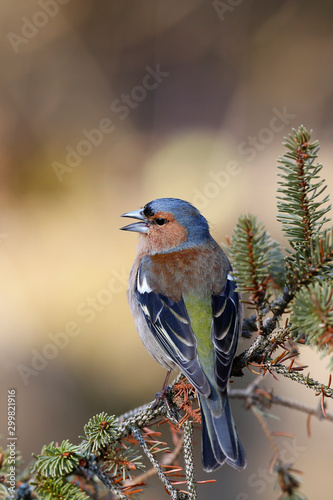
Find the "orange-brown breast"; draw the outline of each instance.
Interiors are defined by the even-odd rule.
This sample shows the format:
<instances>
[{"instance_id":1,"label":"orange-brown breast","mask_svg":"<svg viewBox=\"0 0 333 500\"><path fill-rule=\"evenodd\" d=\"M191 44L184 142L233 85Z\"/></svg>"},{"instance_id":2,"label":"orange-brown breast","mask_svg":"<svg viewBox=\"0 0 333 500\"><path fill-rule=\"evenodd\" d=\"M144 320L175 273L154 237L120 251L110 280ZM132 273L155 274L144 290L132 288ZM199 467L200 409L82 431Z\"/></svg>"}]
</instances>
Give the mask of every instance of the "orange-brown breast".
<instances>
[{"instance_id":1,"label":"orange-brown breast","mask_svg":"<svg viewBox=\"0 0 333 500\"><path fill-rule=\"evenodd\" d=\"M168 253L151 255L151 264L149 276L149 283L151 287L155 292L160 293L169 297L176 301L180 300L183 295L194 293L202 296L206 296L213 293L219 293L224 286L227 274L229 270L229 264L225 255L215 242L210 244Z\"/></svg>"}]
</instances>

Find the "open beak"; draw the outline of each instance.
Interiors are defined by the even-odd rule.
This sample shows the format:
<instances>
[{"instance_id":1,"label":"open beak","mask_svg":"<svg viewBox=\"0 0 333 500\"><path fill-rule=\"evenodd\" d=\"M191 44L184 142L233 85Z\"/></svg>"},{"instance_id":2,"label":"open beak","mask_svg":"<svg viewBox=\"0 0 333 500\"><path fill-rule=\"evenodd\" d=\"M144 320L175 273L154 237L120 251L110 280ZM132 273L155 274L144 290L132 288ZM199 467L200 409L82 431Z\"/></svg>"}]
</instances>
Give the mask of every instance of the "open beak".
<instances>
[{"instance_id":1,"label":"open beak","mask_svg":"<svg viewBox=\"0 0 333 500\"><path fill-rule=\"evenodd\" d=\"M142 209L139 210L130 212L122 214L121 217L126 217L136 219L137 219L141 222L135 222L121 228L119 229L130 231L142 233L147 233L148 231L148 227L149 227L145 218L142 213Z\"/></svg>"}]
</instances>

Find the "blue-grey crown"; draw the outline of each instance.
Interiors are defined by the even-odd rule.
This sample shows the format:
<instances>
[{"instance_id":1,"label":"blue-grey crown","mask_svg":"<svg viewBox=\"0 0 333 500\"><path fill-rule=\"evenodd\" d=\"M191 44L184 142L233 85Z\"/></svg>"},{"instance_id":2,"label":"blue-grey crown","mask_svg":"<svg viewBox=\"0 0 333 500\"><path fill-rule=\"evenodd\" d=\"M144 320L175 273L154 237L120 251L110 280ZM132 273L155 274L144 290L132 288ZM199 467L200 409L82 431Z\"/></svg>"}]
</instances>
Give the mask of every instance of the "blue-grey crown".
<instances>
[{"instance_id":1,"label":"blue-grey crown","mask_svg":"<svg viewBox=\"0 0 333 500\"><path fill-rule=\"evenodd\" d=\"M188 232L188 237L187 242L190 243L199 244L210 238L209 226L207 221L195 207L188 202L177 198L161 198L152 201L146 204L143 210L143 214L147 217L152 216L158 212L168 212L172 213L178 223L185 227Z\"/></svg>"}]
</instances>

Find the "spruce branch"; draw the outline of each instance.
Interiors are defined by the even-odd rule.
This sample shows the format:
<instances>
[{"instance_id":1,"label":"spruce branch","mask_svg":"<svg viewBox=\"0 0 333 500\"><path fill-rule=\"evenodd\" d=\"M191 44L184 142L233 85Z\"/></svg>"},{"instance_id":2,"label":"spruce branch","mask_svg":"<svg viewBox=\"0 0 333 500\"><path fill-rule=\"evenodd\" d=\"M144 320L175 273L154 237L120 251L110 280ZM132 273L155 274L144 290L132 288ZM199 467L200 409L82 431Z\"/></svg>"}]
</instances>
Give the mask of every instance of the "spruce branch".
<instances>
[{"instance_id":1,"label":"spruce branch","mask_svg":"<svg viewBox=\"0 0 333 500\"><path fill-rule=\"evenodd\" d=\"M310 406L299 401L274 394L272 389L269 391L260 387L263 381L263 377L257 376L252 383L251 383L244 389L229 389L229 395L230 399L240 399L246 401L247 405L250 405L254 403L260 408L270 408L273 406L280 406L298 411L304 413L309 416L314 416L320 420L324 419L333 423L333 413L326 412L326 417L324 416L320 405L316 407Z\"/></svg>"},{"instance_id":2,"label":"spruce branch","mask_svg":"<svg viewBox=\"0 0 333 500\"><path fill-rule=\"evenodd\" d=\"M287 257L287 276L288 280L287 285L294 295L302 286L307 285L316 280L320 280L324 277L332 277L333 269L333 230L324 230L321 235L317 235L313 238L311 247L309 248L308 252L303 252L299 250L292 256Z\"/></svg>"},{"instance_id":3,"label":"spruce branch","mask_svg":"<svg viewBox=\"0 0 333 500\"><path fill-rule=\"evenodd\" d=\"M296 296L293 302L291 310L291 334L297 338L304 338L306 343L316 346L326 354L332 353L333 349L333 281L312 282L307 288L302 288ZM331 357L331 365L333 368L333 360Z\"/></svg>"},{"instance_id":4,"label":"spruce branch","mask_svg":"<svg viewBox=\"0 0 333 500\"><path fill-rule=\"evenodd\" d=\"M283 144L289 150L279 158L279 174L282 179L279 183L278 192L282 194L278 197L278 219L282 224L282 230L286 235L293 250L309 251L313 239L321 230L324 223L331 220L325 217L331 206L327 204L329 196L319 199L326 188L324 179L316 181L323 166L315 162L319 148L318 140L310 144L312 131L308 132L302 124L298 130L293 129L293 133L288 136Z\"/></svg>"},{"instance_id":5,"label":"spruce branch","mask_svg":"<svg viewBox=\"0 0 333 500\"><path fill-rule=\"evenodd\" d=\"M4 475L9 474L11 470L11 466L15 465L15 468L18 468L21 464L22 466L22 456L19 450L16 451L15 456L15 462L13 462L13 457L11 456L9 448L5 448L4 450L2 446L0 446L0 475ZM3 437L1 436L0 436L1 439Z\"/></svg>"},{"instance_id":6,"label":"spruce branch","mask_svg":"<svg viewBox=\"0 0 333 500\"><path fill-rule=\"evenodd\" d=\"M130 446L125 447L127 448L113 448L104 455L103 459L104 463L103 468L104 471L111 474L114 478L120 474L124 482L127 479L132 479L132 475L131 473L135 470L144 470L144 466L141 460L142 456Z\"/></svg>"},{"instance_id":7,"label":"spruce branch","mask_svg":"<svg viewBox=\"0 0 333 500\"><path fill-rule=\"evenodd\" d=\"M283 260L282 252L278 244L272 240L261 222L258 222L255 216L249 214L240 216L238 220L231 240L230 253L234 266L234 270L233 274L237 282L238 290L242 293L248 293L256 311L257 330L262 334L264 333L263 325L262 321L263 317L263 309L267 301L267 291L270 283L281 283L284 270L281 264Z\"/></svg>"},{"instance_id":8,"label":"spruce branch","mask_svg":"<svg viewBox=\"0 0 333 500\"><path fill-rule=\"evenodd\" d=\"M38 456L33 470L42 476L47 477L56 477L68 475L79 466L79 462L83 457L79 447L72 444L67 440L64 440L60 446L56 446L53 441L50 445L43 447L41 455Z\"/></svg>"},{"instance_id":9,"label":"spruce branch","mask_svg":"<svg viewBox=\"0 0 333 500\"><path fill-rule=\"evenodd\" d=\"M9 492L5 485L0 483L0 499L3 500L9 498Z\"/></svg>"},{"instance_id":10,"label":"spruce branch","mask_svg":"<svg viewBox=\"0 0 333 500\"><path fill-rule=\"evenodd\" d=\"M276 489L279 488L282 493L277 500L307 500L307 497L303 493L299 491L300 484L300 480L299 475L302 474L300 471L294 469L291 464L285 464L279 459L275 461L274 470L277 474L278 478L276 484Z\"/></svg>"},{"instance_id":11,"label":"spruce branch","mask_svg":"<svg viewBox=\"0 0 333 500\"><path fill-rule=\"evenodd\" d=\"M122 500L128 500L128 496L122 492L118 484L109 477L108 474L103 471L103 468L99 462L98 457L93 455L87 462L87 467L92 475L96 475L101 482L103 483L107 490L111 491L111 492L117 499Z\"/></svg>"},{"instance_id":12,"label":"spruce branch","mask_svg":"<svg viewBox=\"0 0 333 500\"><path fill-rule=\"evenodd\" d=\"M131 430L132 434L139 443L139 444L143 449L145 454L148 458L155 469L159 478L172 499L177 500L184 500L188 498L188 496L176 490L166 476L163 470L158 461L148 447L147 444L143 438L142 434L139 428L133 427Z\"/></svg>"},{"instance_id":13,"label":"spruce branch","mask_svg":"<svg viewBox=\"0 0 333 500\"><path fill-rule=\"evenodd\" d=\"M262 310L262 314L264 317L269 313L273 313L273 315L265 320L263 325L264 329L264 332L266 335L272 333L276 327L281 317L285 312L288 306L292 300L294 296L287 287L284 287L282 294L277 298L272 301L269 305ZM246 338L251 337L250 333L256 330L254 323L256 319L256 315L252 315L252 316L245 318L243 322L242 332L242 336Z\"/></svg>"},{"instance_id":14,"label":"spruce branch","mask_svg":"<svg viewBox=\"0 0 333 500\"><path fill-rule=\"evenodd\" d=\"M279 158L279 174L282 179L279 183L278 194L278 219L282 224L282 230L287 237L290 245L289 254L287 258L287 286L292 289L297 289L301 281L305 279L309 269L314 268L312 274L318 273L318 265L322 262L325 251L321 248L323 240L327 240L327 234L322 229L324 224L331 220L325 216L332 206L328 204L329 198L327 194L323 199L321 195L326 189L325 180L318 178L323 166L315 162L319 148L318 141L310 142L311 134L301 125L298 130L293 129L293 133L283 142L288 151Z\"/></svg>"},{"instance_id":15,"label":"spruce branch","mask_svg":"<svg viewBox=\"0 0 333 500\"><path fill-rule=\"evenodd\" d=\"M54 478L48 477L42 481L37 478L36 487L36 491L40 497L44 500L90 500L90 496L89 496L77 486L68 481L63 477Z\"/></svg>"},{"instance_id":16,"label":"spruce branch","mask_svg":"<svg viewBox=\"0 0 333 500\"><path fill-rule=\"evenodd\" d=\"M190 451L191 434L187 428L187 420L180 416L176 420L175 415L180 411L197 421L197 409L191 409L194 402L194 390L183 377L177 377L170 390L176 398L172 405L179 404L169 417L178 425L184 425L186 440L186 463L189 493L176 489L175 484L186 484L186 481L178 481L173 484L169 478L174 471L177 475L183 468L167 465L172 463L169 459L163 464L157 455L170 449L157 438L161 434L146 427L152 423L165 418L170 409L163 401L157 406L150 403L132 411L118 419L103 412L91 418L84 428L85 432L81 444L74 446L66 440L59 447L52 443L43 449L35 464L36 484L41 499L49 494L55 498L72 499L71 494L86 494L81 498L99 498L99 493L103 491L102 485L117 498L122 500L141 491L142 481L138 483L138 476L132 474L144 469L139 452L133 448L139 445L153 466L161 481L173 498L180 500L188 498L195 498L195 488L193 455ZM175 460L184 445L184 440L181 436L172 456ZM78 487L77 480L82 488L76 491L72 488ZM183 432L178 429L177 434ZM56 482L49 479L60 480Z\"/></svg>"},{"instance_id":17,"label":"spruce branch","mask_svg":"<svg viewBox=\"0 0 333 500\"><path fill-rule=\"evenodd\" d=\"M281 346L285 340L289 337L289 330L282 328L279 329L265 336L259 334L256 339L250 347L234 358L232 370L232 375L237 376L241 376L243 368L247 367L252 362L260 362L270 356L274 350Z\"/></svg>"},{"instance_id":18,"label":"spruce branch","mask_svg":"<svg viewBox=\"0 0 333 500\"><path fill-rule=\"evenodd\" d=\"M282 364L267 363L262 366L271 372L274 372L292 380L309 388L315 391L319 395L324 393L325 397L333 398L333 389L327 385L313 379L309 375L305 376L298 371L290 370Z\"/></svg>"},{"instance_id":19,"label":"spruce branch","mask_svg":"<svg viewBox=\"0 0 333 500\"><path fill-rule=\"evenodd\" d=\"M278 322L294 298L296 293L304 286L308 286L312 281L326 279L331 279L333 275L333 230L323 232L322 239L315 238L314 244L311 253L312 266L305 262L303 257L297 254L295 256L295 266L289 266L289 275L292 279L292 287L289 282L284 288L282 294L262 310L263 317L272 312L272 317L267 318L264 322L264 333L269 334L275 329ZM244 320L242 336L249 337L249 333L255 330L254 323L256 319L256 314Z\"/></svg>"},{"instance_id":20,"label":"spruce branch","mask_svg":"<svg viewBox=\"0 0 333 500\"><path fill-rule=\"evenodd\" d=\"M181 436L177 444L172 452L165 454L159 462L162 468L170 466L176 461L183 448L184 440L183 436ZM140 475L137 476L131 480L125 482L125 486L135 486L145 482L151 477L157 474L157 470L153 467L148 470Z\"/></svg>"},{"instance_id":21,"label":"spruce branch","mask_svg":"<svg viewBox=\"0 0 333 500\"><path fill-rule=\"evenodd\" d=\"M283 496L278 498L294 500L297 498L305 498L299 490L300 482L295 473L299 472L292 468L292 464L286 463L282 458L279 451L279 448L276 443L274 437L269 429L265 416L265 413L252 401L250 407L253 413L257 419L274 453L273 459L270 466L277 475L277 480L276 484L281 491ZM284 496L285 492L288 496Z\"/></svg>"},{"instance_id":22,"label":"spruce branch","mask_svg":"<svg viewBox=\"0 0 333 500\"><path fill-rule=\"evenodd\" d=\"M110 416L105 413L107 412L103 412L91 418L88 423L84 427L85 437L81 438L83 439L81 446L83 454L95 454L100 455L106 445L114 442L116 437L117 427L115 423L115 416Z\"/></svg>"},{"instance_id":23,"label":"spruce branch","mask_svg":"<svg viewBox=\"0 0 333 500\"><path fill-rule=\"evenodd\" d=\"M184 456L186 476L187 482L188 492L188 500L195 500L197 497L196 485L195 476L194 465L193 448L193 444L192 440L193 438L193 424L190 420L186 420L183 425L184 431Z\"/></svg>"}]
</instances>

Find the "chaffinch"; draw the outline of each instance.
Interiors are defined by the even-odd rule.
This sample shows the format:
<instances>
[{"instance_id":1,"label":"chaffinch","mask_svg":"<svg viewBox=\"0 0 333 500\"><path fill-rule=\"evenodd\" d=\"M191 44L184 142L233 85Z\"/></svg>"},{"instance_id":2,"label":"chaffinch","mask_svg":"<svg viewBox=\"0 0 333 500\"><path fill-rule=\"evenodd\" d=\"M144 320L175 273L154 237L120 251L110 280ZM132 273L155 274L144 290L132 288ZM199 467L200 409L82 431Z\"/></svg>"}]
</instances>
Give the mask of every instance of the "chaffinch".
<instances>
[{"instance_id":1,"label":"chaffinch","mask_svg":"<svg viewBox=\"0 0 333 500\"><path fill-rule=\"evenodd\" d=\"M130 307L138 333L146 349L161 365L169 370L178 367L196 389L202 416L202 460L204 469L208 472L215 470L226 462L237 469L243 469L246 465L246 457L236 429L227 395L227 385L237 345L242 317L242 310L232 277L230 276L231 266L225 254L210 234L207 221L194 206L183 200L172 198L161 198L147 203L142 209L121 215L139 220L120 229L140 233L137 255L130 272L128 298Z\"/></svg>"}]
</instances>

